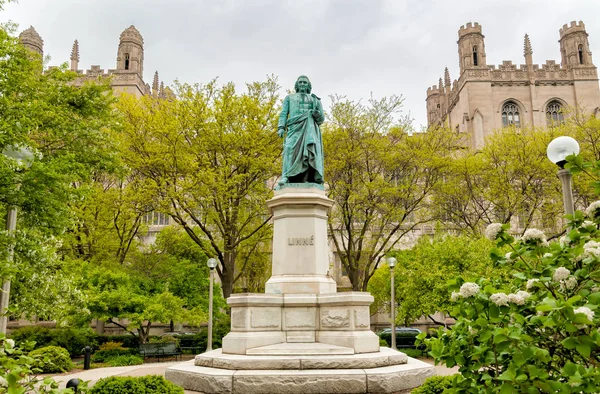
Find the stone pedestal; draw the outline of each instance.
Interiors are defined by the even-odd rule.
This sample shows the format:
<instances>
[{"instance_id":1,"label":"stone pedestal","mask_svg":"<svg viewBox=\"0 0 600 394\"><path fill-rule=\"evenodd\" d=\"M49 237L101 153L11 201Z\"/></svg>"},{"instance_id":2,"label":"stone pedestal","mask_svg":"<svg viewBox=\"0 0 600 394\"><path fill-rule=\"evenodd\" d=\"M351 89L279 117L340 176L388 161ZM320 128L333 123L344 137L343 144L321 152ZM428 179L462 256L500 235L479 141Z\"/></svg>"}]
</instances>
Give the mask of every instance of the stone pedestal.
<instances>
[{"instance_id":1,"label":"stone pedestal","mask_svg":"<svg viewBox=\"0 0 600 394\"><path fill-rule=\"evenodd\" d=\"M356 292L347 293L321 294L233 294L228 300L231 310L231 332L223 338L223 352L233 354L248 354L249 349L283 342L292 343L312 343L316 342L352 348L355 353L377 352L379 348L379 339L370 329L370 318L369 307L374 298L368 293Z\"/></svg>"},{"instance_id":2,"label":"stone pedestal","mask_svg":"<svg viewBox=\"0 0 600 394\"><path fill-rule=\"evenodd\" d=\"M413 359L397 351L379 347L379 339L370 329L370 316L369 307L374 298L368 293L360 292L337 293L336 284L329 272L327 225L327 215L333 204L324 191L314 188L287 187L278 191L267 204L273 215L274 234L273 241L272 276L267 282L265 294L232 294L227 301L231 308L231 332L223 338L223 348L197 356L195 363L187 363L168 368L165 377L187 389L205 393L320 393L395 393L418 386L427 377L433 374L433 367Z\"/></svg>"},{"instance_id":3,"label":"stone pedestal","mask_svg":"<svg viewBox=\"0 0 600 394\"><path fill-rule=\"evenodd\" d=\"M266 202L273 215L273 229L272 276L267 282L265 290L266 294L314 294L335 293L337 289L335 281L329 276L329 270L327 224L328 213L334 202L327 197L322 189L286 188L276 192L274 198Z\"/></svg>"}]
</instances>

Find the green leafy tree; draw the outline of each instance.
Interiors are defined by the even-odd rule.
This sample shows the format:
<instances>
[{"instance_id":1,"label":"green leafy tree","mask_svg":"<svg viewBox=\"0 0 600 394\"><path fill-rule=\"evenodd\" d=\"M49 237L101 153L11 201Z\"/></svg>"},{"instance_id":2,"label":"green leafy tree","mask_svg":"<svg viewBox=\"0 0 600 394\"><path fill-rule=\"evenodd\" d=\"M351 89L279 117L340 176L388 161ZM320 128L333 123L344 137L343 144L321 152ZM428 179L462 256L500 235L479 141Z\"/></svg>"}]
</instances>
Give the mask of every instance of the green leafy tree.
<instances>
[{"instance_id":1,"label":"green leafy tree","mask_svg":"<svg viewBox=\"0 0 600 394\"><path fill-rule=\"evenodd\" d=\"M435 206L438 210L438 216L447 227L468 233L474 236L480 236L487 225L493 222L510 223L518 223L518 231L523 232L532 226L540 226L554 233L559 233L562 228L562 221L553 219L561 216L562 202L555 196L560 196L560 183L556 177L556 167L547 159L546 150L548 143L559 134L557 130L505 128L496 132L486 139L486 145L479 151L457 153L444 182L437 186L435 196Z\"/></svg>"},{"instance_id":2,"label":"green leafy tree","mask_svg":"<svg viewBox=\"0 0 600 394\"><path fill-rule=\"evenodd\" d=\"M323 127L323 135L326 166L326 181L329 187L329 195L336 203L330 215L329 227L335 249L350 280L353 290L366 291L368 282L380 263L381 258L417 226L433 219L429 209L431 193L436 184L442 180L451 154L457 144L457 136L442 129L426 133L409 134L409 122L405 119L398 119L402 101L401 97L394 96L378 100L371 98L366 105L334 96L329 122Z\"/></svg>"},{"instance_id":3,"label":"green leafy tree","mask_svg":"<svg viewBox=\"0 0 600 394\"><path fill-rule=\"evenodd\" d=\"M237 94L233 83L218 86L214 81L206 85L177 85L175 98L168 100L159 100L149 97L137 99L131 97L120 101L119 108L125 119L124 130L126 145L123 152L124 162L135 172L152 181L162 203L159 210L169 214L203 250L206 255L215 256L220 263L216 269L226 298L231 294L235 283L246 274L255 261L258 251L263 257L265 243L271 239L270 216L264 202L273 194L269 181L279 174L281 146L276 133L278 86L274 77L265 81L248 84L246 93Z\"/></svg>"},{"instance_id":4,"label":"green leafy tree","mask_svg":"<svg viewBox=\"0 0 600 394\"><path fill-rule=\"evenodd\" d=\"M409 250L391 252L397 259L397 264L394 270L396 287L395 291L397 307L396 314L398 322L404 325L408 325L423 316L427 317L436 324L444 326L444 322L437 321L433 315L437 312L443 312L448 314L452 305L449 300L450 294L446 283L459 275L468 276L499 277L506 276L505 270L493 267L489 262L489 253L493 246L491 242L484 238L473 239L465 235L456 236L437 231L433 238L421 237L414 247ZM388 266L381 266L373 277L368 288L375 298L375 304L378 310L389 310L390 304L390 271Z\"/></svg>"},{"instance_id":5,"label":"green leafy tree","mask_svg":"<svg viewBox=\"0 0 600 394\"><path fill-rule=\"evenodd\" d=\"M19 44L11 26L3 24L0 28L0 55L3 60L0 64L0 150L17 146L27 146L36 156L31 166L27 168L0 154L0 217L5 218L10 207L17 207L20 233L10 236L3 231L0 235L0 250L5 251L11 249L15 251L14 262L8 260L10 254L2 253L0 277L11 280L14 288L11 302L13 314L35 315L60 319L70 314L73 297L77 298L76 290L69 284L70 274L68 263L56 254L57 240L52 236L60 236L74 223L70 204L84 197L85 185L95 171L108 171L114 166L113 148L107 131L115 125L115 117L111 106L113 99L108 82L88 83L75 87L76 73L69 71L63 66L43 71L41 57ZM39 295L40 289L47 291L43 296ZM45 302L54 308L44 307ZM0 228L6 227L2 220Z\"/></svg>"}]
</instances>

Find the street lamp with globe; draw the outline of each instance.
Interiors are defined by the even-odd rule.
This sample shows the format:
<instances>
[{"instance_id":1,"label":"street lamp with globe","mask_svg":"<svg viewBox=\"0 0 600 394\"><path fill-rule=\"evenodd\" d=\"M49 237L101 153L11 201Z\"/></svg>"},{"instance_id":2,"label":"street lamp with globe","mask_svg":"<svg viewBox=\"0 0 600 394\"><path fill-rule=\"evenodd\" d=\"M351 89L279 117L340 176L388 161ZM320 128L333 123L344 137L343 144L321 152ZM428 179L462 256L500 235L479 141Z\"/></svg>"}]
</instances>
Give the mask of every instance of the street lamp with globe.
<instances>
[{"instance_id":1,"label":"street lamp with globe","mask_svg":"<svg viewBox=\"0 0 600 394\"><path fill-rule=\"evenodd\" d=\"M34 158L34 154L29 148L22 146L7 146L2 150L2 154L8 158L14 160L17 165L17 171L21 171L30 167ZM5 334L7 333L8 311L11 283L10 278L3 278L2 291L0 295L0 333ZM17 210L15 206L9 206L7 210L6 223L6 229L9 234L13 233L16 229L17 217ZM7 260L10 264L13 260L13 251L12 247L9 247Z\"/></svg>"},{"instance_id":2,"label":"street lamp with globe","mask_svg":"<svg viewBox=\"0 0 600 394\"><path fill-rule=\"evenodd\" d=\"M552 163L556 164L560 168L557 174L562 183L563 202L565 214L573 215L574 209L571 181L572 183L572 175L570 171L564 168L566 161L566 157L573 154L578 154L580 150L579 145L575 139L567 136L562 136L556 138L550 142L547 148L547 156Z\"/></svg>"}]
</instances>

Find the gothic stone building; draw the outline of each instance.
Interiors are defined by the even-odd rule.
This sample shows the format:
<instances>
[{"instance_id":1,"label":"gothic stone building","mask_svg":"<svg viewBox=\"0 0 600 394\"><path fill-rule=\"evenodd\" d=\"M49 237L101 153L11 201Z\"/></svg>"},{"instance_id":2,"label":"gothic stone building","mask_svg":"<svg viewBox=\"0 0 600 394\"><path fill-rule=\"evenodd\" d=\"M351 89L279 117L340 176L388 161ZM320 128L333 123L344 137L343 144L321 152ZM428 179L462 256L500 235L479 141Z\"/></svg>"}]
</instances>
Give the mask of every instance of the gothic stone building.
<instances>
[{"instance_id":1,"label":"gothic stone building","mask_svg":"<svg viewBox=\"0 0 600 394\"><path fill-rule=\"evenodd\" d=\"M92 65L90 69L85 71L77 68L80 58L78 40L74 41L70 58L70 69L78 73L79 77L77 83L81 84L89 80L95 80L99 78L110 78L112 87L115 93L128 93L136 96L149 95L164 96L168 94L168 90L161 81L159 85L158 72L154 73L153 87L143 81L144 53L144 40L138 30L132 25L121 33L117 50L116 69L102 70L99 65ZM19 39L22 45L39 54L43 57L43 40L32 26L19 34Z\"/></svg>"},{"instance_id":2,"label":"gothic stone building","mask_svg":"<svg viewBox=\"0 0 600 394\"><path fill-rule=\"evenodd\" d=\"M551 60L542 65L533 64L532 47L527 34L524 39L524 50L525 64L518 66L507 60L498 66L487 65L484 37L481 26L476 22L461 26L458 32L458 47L460 78L451 82L449 72L445 69L444 82L441 77L438 85L427 88L427 103L428 127L443 125L465 134L468 146L476 149L481 148L487 136L497 129L511 125L533 127L546 126L554 122L562 122L565 115L562 110L568 108L596 115L600 110L600 92L597 70L592 61L592 55L589 49L588 35L583 22L566 24L559 30L560 65Z\"/></svg>"}]
</instances>

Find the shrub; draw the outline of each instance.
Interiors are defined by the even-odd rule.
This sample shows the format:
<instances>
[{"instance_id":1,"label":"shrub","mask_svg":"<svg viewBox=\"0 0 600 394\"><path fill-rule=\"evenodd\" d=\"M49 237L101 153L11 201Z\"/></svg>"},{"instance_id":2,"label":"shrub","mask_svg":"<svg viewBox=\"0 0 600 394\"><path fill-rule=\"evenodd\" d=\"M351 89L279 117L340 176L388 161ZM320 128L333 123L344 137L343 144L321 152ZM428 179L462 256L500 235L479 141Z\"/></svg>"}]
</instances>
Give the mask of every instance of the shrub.
<instances>
[{"instance_id":1,"label":"shrub","mask_svg":"<svg viewBox=\"0 0 600 394\"><path fill-rule=\"evenodd\" d=\"M39 368L45 373L67 372L71 370L74 366L67 350L61 347L53 346L49 346L37 349L30 352L28 356L39 359Z\"/></svg>"},{"instance_id":2,"label":"shrub","mask_svg":"<svg viewBox=\"0 0 600 394\"><path fill-rule=\"evenodd\" d=\"M450 330L438 332L439 336L426 341L436 362L443 362L448 368L458 365L461 376L453 381L453 388L460 392L510 393L545 392L578 393L597 392L600 385L600 333L597 328L600 324L598 305L600 301L600 201L591 205L586 218L580 211L571 216L566 235L557 242L548 243L540 230L528 229L518 241L507 233L508 225L497 224L491 233L497 242L497 249L491 253L493 264L509 266L513 272L513 279L508 282L482 278L469 283L459 277L450 285L454 306L450 314L458 320Z\"/></svg>"},{"instance_id":3,"label":"shrub","mask_svg":"<svg viewBox=\"0 0 600 394\"><path fill-rule=\"evenodd\" d=\"M381 346L388 347L389 345L385 339L380 338L379 341L379 345Z\"/></svg>"},{"instance_id":4,"label":"shrub","mask_svg":"<svg viewBox=\"0 0 600 394\"><path fill-rule=\"evenodd\" d=\"M106 358L105 363L112 367L123 366L136 365L140 365L144 363L144 359L139 356L130 354L128 355L122 355Z\"/></svg>"},{"instance_id":5,"label":"shrub","mask_svg":"<svg viewBox=\"0 0 600 394\"><path fill-rule=\"evenodd\" d=\"M15 346L14 340L10 339L5 339L4 335L0 334L0 379L3 383L0 392L5 393L41 393L63 394L72 393L71 389L58 389L58 383L48 376L43 379L38 378L34 367L39 361L25 353L32 347L33 343L24 343L24 347ZM79 387L84 389L88 387L84 381Z\"/></svg>"},{"instance_id":6,"label":"shrub","mask_svg":"<svg viewBox=\"0 0 600 394\"><path fill-rule=\"evenodd\" d=\"M98 336L97 340L99 344L103 344L107 342L121 342L123 345L123 347L130 348L139 348L139 337L129 334L125 335L102 335Z\"/></svg>"},{"instance_id":7,"label":"shrub","mask_svg":"<svg viewBox=\"0 0 600 394\"><path fill-rule=\"evenodd\" d=\"M423 384L419 387L411 391L411 394L442 394L447 389L451 387L452 381L455 375L451 375L447 376L434 376L427 378Z\"/></svg>"},{"instance_id":8,"label":"shrub","mask_svg":"<svg viewBox=\"0 0 600 394\"><path fill-rule=\"evenodd\" d=\"M150 337L149 342L150 343L178 343L178 340L179 336L176 338L175 336L169 335L164 335L166 336L154 337Z\"/></svg>"},{"instance_id":9,"label":"shrub","mask_svg":"<svg viewBox=\"0 0 600 394\"><path fill-rule=\"evenodd\" d=\"M122 342L118 342L108 341L110 342L106 342L101 345L100 344L99 350L107 350L120 349L124 349L123 344Z\"/></svg>"},{"instance_id":10,"label":"shrub","mask_svg":"<svg viewBox=\"0 0 600 394\"><path fill-rule=\"evenodd\" d=\"M115 376L101 379L97 381L90 391L90 394L111 394L115 393L124 394L184 394L183 388L179 387L168 381L161 376L155 375L135 377L119 377Z\"/></svg>"},{"instance_id":11,"label":"shrub","mask_svg":"<svg viewBox=\"0 0 600 394\"><path fill-rule=\"evenodd\" d=\"M139 355L139 349L121 348L117 348L115 349L100 350L92 354L91 361L99 363L107 362L109 359L121 356L126 356Z\"/></svg>"},{"instance_id":12,"label":"shrub","mask_svg":"<svg viewBox=\"0 0 600 394\"><path fill-rule=\"evenodd\" d=\"M27 327L23 327L13 331L9 336L18 344L26 342L35 342L35 347L38 348L49 346L58 346L67 349L71 357L75 357L83 354L85 346L97 347L97 340L98 336L91 328L52 328L36 326L31 326Z\"/></svg>"}]
</instances>

